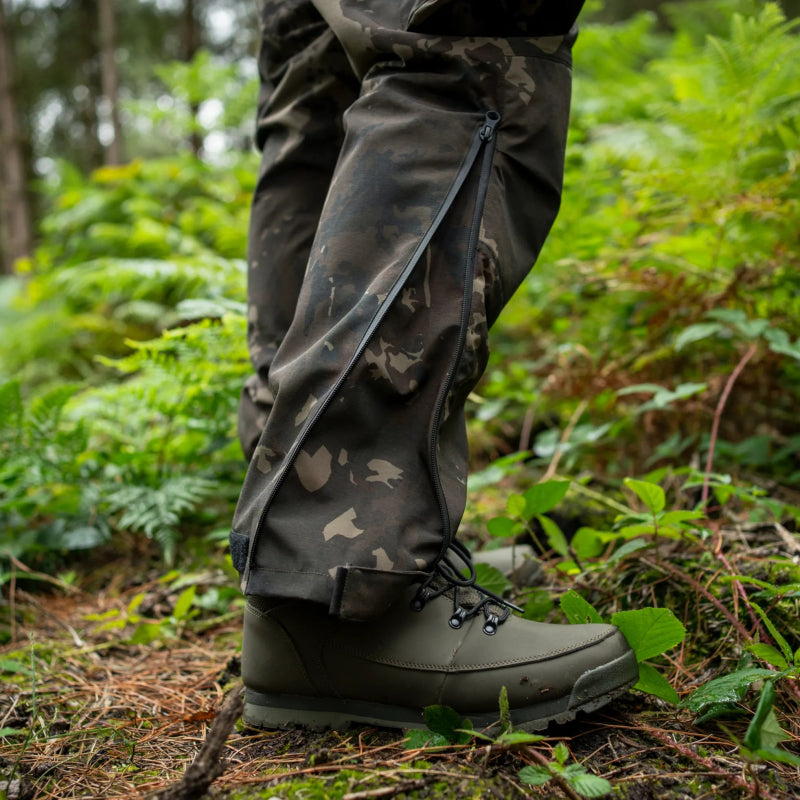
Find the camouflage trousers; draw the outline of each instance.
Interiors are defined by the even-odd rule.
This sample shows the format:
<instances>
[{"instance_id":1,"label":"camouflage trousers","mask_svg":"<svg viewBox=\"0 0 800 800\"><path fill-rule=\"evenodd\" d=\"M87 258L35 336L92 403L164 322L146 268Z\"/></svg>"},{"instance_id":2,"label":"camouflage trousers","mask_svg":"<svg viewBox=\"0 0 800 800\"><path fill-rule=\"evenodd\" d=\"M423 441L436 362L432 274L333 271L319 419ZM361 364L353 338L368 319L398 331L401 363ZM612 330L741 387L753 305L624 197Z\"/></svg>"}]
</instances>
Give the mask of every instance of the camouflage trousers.
<instances>
[{"instance_id":1,"label":"camouflage trousers","mask_svg":"<svg viewBox=\"0 0 800 800\"><path fill-rule=\"evenodd\" d=\"M487 365L489 326L534 263L559 207L570 94L573 23L582 1L554 3L549 0L267 0L263 10L257 143L264 153L252 207L248 263L248 341L255 373L243 389L239 434L250 463L233 522L231 552L246 594L314 600L344 619L366 619L382 613L411 583L430 573L452 542L466 503L467 449L463 404Z\"/></svg>"}]
</instances>

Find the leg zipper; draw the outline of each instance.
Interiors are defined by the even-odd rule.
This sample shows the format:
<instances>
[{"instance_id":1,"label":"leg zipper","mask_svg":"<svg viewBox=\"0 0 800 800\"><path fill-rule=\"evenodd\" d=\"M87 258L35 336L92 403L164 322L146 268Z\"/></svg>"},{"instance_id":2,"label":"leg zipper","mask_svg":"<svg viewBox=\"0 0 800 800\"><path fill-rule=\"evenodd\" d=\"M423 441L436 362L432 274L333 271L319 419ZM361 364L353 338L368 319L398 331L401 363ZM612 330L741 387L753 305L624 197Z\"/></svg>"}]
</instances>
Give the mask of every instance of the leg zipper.
<instances>
[{"instance_id":1,"label":"leg zipper","mask_svg":"<svg viewBox=\"0 0 800 800\"><path fill-rule=\"evenodd\" d=\"M482 164L475 210L470 231L465 272L469 285L462 300L462 315L458 349L452 363L435 412L431 450L431 468L436 492L443 517L446 544L441 551L443 555L452 536L435 454L442 409L463 351L471 303L473 253L477 246L477 239L491 165L491 154L494 150L495 130L501 117L496 111L487 111L466 155L429 227L372 318L346 366L309 416L285 457L263 506L256 529L250 540L246 563L242 579L242 589L246 594L253 556L271 504L314 426L328 407L355 367L375 333L427 248L462 188L482 150L485 154Z\"/></svg>"}]
</instances>

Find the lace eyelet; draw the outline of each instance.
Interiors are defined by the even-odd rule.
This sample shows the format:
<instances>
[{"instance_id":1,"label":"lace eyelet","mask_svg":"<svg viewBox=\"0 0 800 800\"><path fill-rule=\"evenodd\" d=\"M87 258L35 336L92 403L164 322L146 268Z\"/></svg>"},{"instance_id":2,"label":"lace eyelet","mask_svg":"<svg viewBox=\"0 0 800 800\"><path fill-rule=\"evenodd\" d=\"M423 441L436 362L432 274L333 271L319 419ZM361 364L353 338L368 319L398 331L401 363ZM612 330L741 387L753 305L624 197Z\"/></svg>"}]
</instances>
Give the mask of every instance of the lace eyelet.
<instances>
[{"instance_id":1,"label":"lace eyelet","mask_svg":"<svg viewBox=\"0 0 800 800\"><path fill-rule=\"evenodd\" d=\"M449 622L450 627L454 629L459 629L462 627L463 623L466 618L467 614L466 609L459 607L458 609L454 610L453 615L450 617Z\"/></svg>"},{"instance_id":2,"label":"lace eyelet","mask_svg":"<svg viewBox=\"0 0 800 800\"><path fill-rule=\"evenodd\" d=\"M495 615L489 615L486 620L484 624L482 629L484 634L491 636L496 635L500 622L499 618Z\"/></svg>"}]
</instances>

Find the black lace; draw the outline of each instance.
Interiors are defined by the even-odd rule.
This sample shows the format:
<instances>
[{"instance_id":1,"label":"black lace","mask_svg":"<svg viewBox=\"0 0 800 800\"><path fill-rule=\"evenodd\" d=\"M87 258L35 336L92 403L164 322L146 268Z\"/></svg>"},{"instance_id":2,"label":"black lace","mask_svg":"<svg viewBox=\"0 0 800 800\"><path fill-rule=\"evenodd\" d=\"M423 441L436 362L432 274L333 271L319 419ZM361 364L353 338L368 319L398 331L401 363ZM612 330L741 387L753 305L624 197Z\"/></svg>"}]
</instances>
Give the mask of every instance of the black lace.
<instances>
[{"instance_id":1,"label":"black lace","mask_svg":"<svg viewBox=\"0 0 800 800\"><path fill-rule=\"evenodd\" d=\"M484 616L483 632L487 635L494 635L500 625L508 619L512 610L522 612L523 610L476 583L476 572L469 550L461 543L455 540L450 544L448 553L437 565L429 577L422 583L410 605L414 611L421 611L428 601L452 591L453 611L448 623L453 629L458 629L468 620L483 612ZM472 603L462 604L465 594L477 595L476 601ZM451 555L456 556L463 565L461 569L453 562ZM464 578L463 571L465 566L470 574Z\"/></svg>"}]
</instances>

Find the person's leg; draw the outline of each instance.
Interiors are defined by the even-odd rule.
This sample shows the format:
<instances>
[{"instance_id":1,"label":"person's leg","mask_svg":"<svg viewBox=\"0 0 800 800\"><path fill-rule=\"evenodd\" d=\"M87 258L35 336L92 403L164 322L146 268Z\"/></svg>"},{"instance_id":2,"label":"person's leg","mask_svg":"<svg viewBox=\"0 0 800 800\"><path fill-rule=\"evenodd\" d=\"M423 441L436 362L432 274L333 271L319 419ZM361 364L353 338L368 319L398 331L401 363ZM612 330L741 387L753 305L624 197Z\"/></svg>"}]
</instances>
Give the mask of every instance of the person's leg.
<instances>
[{"instance_id":1,"label":"person's leg","mask_svg":"<svg viewBox=\"0 0 800 800\"><path fill-rule=\"evenodd\" d=\"M307 598L329 606L334 613L354 618L378 615L406 585L430 572L451 543L465 504L467 452L462 405L487 360L487 328L534 261L559 205L570 90L569 42L562 37L471 37L414 32L414 9L409 2L358 3L317 0L316 5L343 45L362 81L361 93L345 114L345 139L313 245L295 316L269 370L275 403L251 464L234 520L232 547L248 595ZM436 14L423 18L429 31Z\"/></svg>"},{"instance_id":2,"label":"person's leg","mask_svg":"<svg viewBox=\"0 0 800 800\"><path fill-rule=\"evenodd\" d=\"M269 372L274 356L293 318L304 273L319 218L343 138L342 114L357 97L359 83L339 42L309 0L271 0L262 4L262 38L258 62L261 84L258 107L256 142L263 155L252 205L247 257L248 271L248 345L255 373L246 383L240 401L239 436L246 458L251 459L275 398L269 386Z\"/></svg>"},{"instance_id":3,"label":"person's leg","mask_svg":"<svg viewBox=\"0 0 800 800\"><path fill-rule=\"evenodd\" d=\"M559 205L569 101L571 37L544 25L534 31L512 1L496 3L482 20L482 4L445 3L439 0L313 0L346 52L362 89L345 114L345 135L292 320L268 373L275 400L253 457L234 520L230 547L248 597L242 655L246 722L257 725L343 725L355 720L394 726L420 726L424 704L448 703L482 727L496 718L499 688L507 686L514 723L533 730L601 705L636 681L636 660L620 633L610 625L546 626L512 617L504 603L459 574L459 558L470 559L454 537L465 503L467 455L463 405L486 363L488 328L536 258Z\"/></svg>"}]
</instances>

